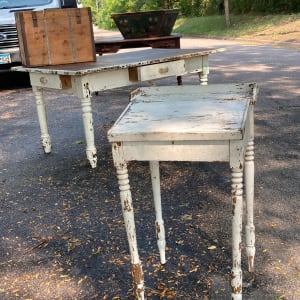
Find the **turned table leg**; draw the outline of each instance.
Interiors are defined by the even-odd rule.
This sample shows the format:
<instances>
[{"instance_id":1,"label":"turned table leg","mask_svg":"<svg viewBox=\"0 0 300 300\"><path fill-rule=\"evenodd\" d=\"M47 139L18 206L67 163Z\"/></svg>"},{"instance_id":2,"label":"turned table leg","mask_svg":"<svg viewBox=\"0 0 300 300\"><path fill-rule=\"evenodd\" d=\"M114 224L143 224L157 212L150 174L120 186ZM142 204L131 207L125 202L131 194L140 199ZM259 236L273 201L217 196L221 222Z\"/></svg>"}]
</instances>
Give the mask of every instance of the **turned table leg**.
<instances>
[{"instance_id":1,"label":"turned table leg","mask_svg":"<svg viewBox=\"0 0 300 300\"><path fill-rule=\"evenodd\" d=\"M200 85L207 85L208 83L208 74L203 72L201 72L200 71L199 76Z\"/></svg>"},{"instance_id":2,"label":"turned table leg","mask_svg":"<svg viewBox=\"0 0 300 300\"><path fill-rule=\"evenodd\" d=\"M93 120L91 102L91 98L89 97L85 97L81 98L81 105L82 111L83 125L85 134L86 142L86 154L92 168L95 168L97 165L97 157L96 153L97 153L94 141L94 133Z\"/></svg>"},{"instance_id":3,"label":"turned table leg","mask_svg":"<svg viewBox=\"0 0 300 300\"><path fill-rule=\"evenodd\" d=\"M209 68L208 56L203 56L202 61L202 71L198 73L199 75L200 86L201 85L206 85L208 84L208 80Z\"/></svg>"},{"instance_id":4,"label":"turned table leg","mask_svg":"<svg viewBox=\"0 0 300 300\"><path fill-rule=\"evenodd\" d=\"M119 157L118 146L117 144L113 144L113 152L115 164L117 172L118 184L119 184L120 196L124 221L128 239L129 247L131 258L131 272L133 280L134 298L140 300L144 300L144 277L141 262L139 258L137 242L133 207L132 203L132 199L129 182L127 164L123 161L115 158L115 157Z\"/></svg>"},{"instance_id":5,"label":"turned table leg","mask_svg":"<svg viewBox=\"0 0 300 300\"><path fill-rule=\"evenodd\" d=\"M249 272L253 272L254 270L255 243L255 227L253 222L254 194L254 174L255 170L254 165L254 122L253 118L250 118L250 125L249 123L250 135L251 135L247 145L245 157L245 192L247 211L247 222L245 227L246 237L246 249L248 260L248 266ZM253 115L253 105L249 109Z\"/></svg>"},{"instance_id":6,"label":"turned table leg","mask_svg":"<svg viewBox=\"0 0 300 300\"><path fill-rule=\"evenodd\" d=\"M180 87L183 83L182 80L182 76L177 76L177 83Z\"/></svg>"},{"instance_id":7,"label":"turned table leg","mask_svg":"<svg viewBox=\"0 0 300 300\"><path fill-rule=\"evenodd\" d=\"M152 185L153 193L156 218L155 226L156 230L157 244L159 249L160 255L160 259L162 264L166 264L165 251L166 244L165 237L165 233L164 222L162 216L161 194L160 187L159 161L150 161L150 166Z\"/></svg>"},{"instance_id":8,"label":"turned table leg","mask_svg":"<svg viewBox=\"0 0 300 300\"><path fill-rule=\"evenodd\" d=\"M51 139L48 130L47 116L46 115L45 104L42 90L36 87L33 87L33 91L36 99L36 103L38 118L40 127L42 147L43 147L45 153L50 153L51 151Z\"/></svg>"},{"instance_id":9,"label":"turned table leg","mask_svg":"<svg viewBox=\"0 0 300 300\"><path fill-rule=\"evenodd\" d=\"M243 168L232 168L231 196L232 200L232 263L231 278L232 300L242 300L242 281L241 258L241 245L242 223L243 201Z\"/></svg>"}]
</instances>

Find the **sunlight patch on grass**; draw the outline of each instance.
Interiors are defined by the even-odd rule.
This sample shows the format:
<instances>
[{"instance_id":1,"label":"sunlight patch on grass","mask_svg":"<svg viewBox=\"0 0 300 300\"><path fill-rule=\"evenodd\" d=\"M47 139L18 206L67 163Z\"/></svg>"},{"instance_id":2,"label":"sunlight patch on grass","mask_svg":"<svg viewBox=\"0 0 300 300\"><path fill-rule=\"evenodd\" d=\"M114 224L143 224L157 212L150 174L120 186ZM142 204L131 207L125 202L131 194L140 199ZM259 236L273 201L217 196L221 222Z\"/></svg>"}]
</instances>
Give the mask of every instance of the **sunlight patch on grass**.
<instances>
[{"instance_id":1,"label":"sunlight patch on grass","mask_svg":"<svg viewBox=\"0 0 300 300\"><path fill-rule=\"evenodd\" d=\"M300 20L300 14L284 15L254 15L251 14L247 15L231 15L232 26L226 27L224 16L209 16L186 18L180 17L176 22L174 28L174 32L186 35L197 35L214 36L237 37L246 37L256 33L258 33L278 25L294 22Z\"/></svg>"}]
</instances>

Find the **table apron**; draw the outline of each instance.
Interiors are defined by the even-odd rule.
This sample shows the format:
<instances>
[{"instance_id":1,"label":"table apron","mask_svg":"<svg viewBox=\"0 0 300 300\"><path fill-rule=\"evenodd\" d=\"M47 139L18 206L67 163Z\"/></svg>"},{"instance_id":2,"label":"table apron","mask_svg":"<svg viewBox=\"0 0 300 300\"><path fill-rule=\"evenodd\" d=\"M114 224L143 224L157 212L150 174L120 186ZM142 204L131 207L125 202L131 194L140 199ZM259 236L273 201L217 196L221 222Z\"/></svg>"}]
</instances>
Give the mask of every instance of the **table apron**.
<instances>
[{"instance_id":1,"label":"table apron","mask_svg":"<svg viewBox=\"0 0 300 300\"><path fill-rule=\"evenodd\" d=\"M86 91L87 89L91 92L101 91L130 85L135 84L129 78L128 69L119 69L117 70L107 71L99 73L90 73L83 75L66 75L52 74L30 73L30 77L31 85L36 87L48 89L63 90L70 90L78 96L81 97L81 94L86 95Z\"/></svg>"},{"instance_id":2,"label":"table apron","mask_svg":"<svg viewBox=\"0 0 300 300\"><path fill-rule=\"evenodd\" d=\"M204 161L208 162L219 161L229 161L230 157L229 150L229 141L209 141L209 143L183 144L172 144L136 142L131 142L113 143L118 146L114 149L113 146L114 160L122 160L129 161L133 160L148 161L154 160L163 161Z\"/></svg>"},{"instance_id":3,"label":"table apron","mask_svg":"<svg viewBox=\"0 0 300 300\"><path fill-rule=\"evenodd\" d=\"M208 56L201 56L180 60L141 66L115 69L98 72L83 74L66 75L30 72L30 77L31 85L36 87L43 88L61 90L70 90L77 94L80 89L84 89L88 86L90 92L93 92L128 86L139 82L156 80L174 76L178 76L186 74L190 72L204 72L208 73Z\"/></svg>"},{"instance_id":4,"label":"table apron","mask_svg":"<svg viewBox=\"0 0 300 300\"><path fill-rule=\"evenodd\" d=\"M36 73L30 72L30 78L31 84L33 87L46 88L60 90L64 90L71 89L72 87L72 77L68 75L46 74L48 73Z\"/></svg>"},{"instance_id":5,"label":"table apron","mask_svg":"<svg viewBox=\"0 0 300 300\"><path fill-rule=\"evenodd\" d=\"M209 74L209 62L208 55L204 55L200 57L193 57L186 59L185 60L185 70L187 73L200 72L204 72L205 74Z\"/></svg>"}]
</instances>

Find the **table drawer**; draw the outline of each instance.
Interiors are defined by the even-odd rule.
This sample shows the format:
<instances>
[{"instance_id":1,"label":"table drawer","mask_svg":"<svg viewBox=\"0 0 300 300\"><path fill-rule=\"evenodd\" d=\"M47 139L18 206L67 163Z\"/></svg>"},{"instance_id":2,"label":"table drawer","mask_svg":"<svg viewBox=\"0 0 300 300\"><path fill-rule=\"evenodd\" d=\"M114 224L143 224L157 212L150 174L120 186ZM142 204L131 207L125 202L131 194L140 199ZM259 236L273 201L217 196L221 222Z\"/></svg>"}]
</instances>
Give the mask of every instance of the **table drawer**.
<instances>
[{"instance_id":1,"label":"table drawer","mask_svg":"<svg viewBox=\"0 0 300 300\"><path fill-rule=\"evenodd\" d=\"M138 79L141 81L146 81L153 80L166 77L183 75L185 72L185 61L183 60L178 60L180 61L175 61L164 63L138 67Z\"/></svg>"}]
</instances>

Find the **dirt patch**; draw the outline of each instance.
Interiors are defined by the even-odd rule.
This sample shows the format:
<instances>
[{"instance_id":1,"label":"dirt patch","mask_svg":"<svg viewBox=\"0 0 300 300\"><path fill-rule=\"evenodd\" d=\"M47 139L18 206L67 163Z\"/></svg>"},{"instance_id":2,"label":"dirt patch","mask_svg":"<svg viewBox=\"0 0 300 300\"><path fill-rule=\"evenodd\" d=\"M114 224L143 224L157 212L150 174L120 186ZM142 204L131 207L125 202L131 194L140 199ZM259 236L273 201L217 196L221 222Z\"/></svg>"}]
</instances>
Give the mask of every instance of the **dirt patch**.
<instances>
[{"instance_id":1,"label":"dirt patch","mask_svg":"<svg viewBox=\"0 0 300 300\"><path fill-rule=\"evenodd\" d=\"M277 25L265 30L255 33L252 37L256 39L268 40L273 41L279 42L283 42L300 43L300 20L295 20L295 21Z\"/></svg>"}]
</instances>

